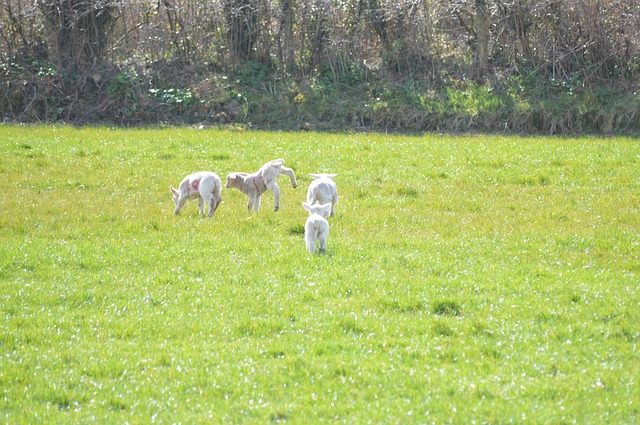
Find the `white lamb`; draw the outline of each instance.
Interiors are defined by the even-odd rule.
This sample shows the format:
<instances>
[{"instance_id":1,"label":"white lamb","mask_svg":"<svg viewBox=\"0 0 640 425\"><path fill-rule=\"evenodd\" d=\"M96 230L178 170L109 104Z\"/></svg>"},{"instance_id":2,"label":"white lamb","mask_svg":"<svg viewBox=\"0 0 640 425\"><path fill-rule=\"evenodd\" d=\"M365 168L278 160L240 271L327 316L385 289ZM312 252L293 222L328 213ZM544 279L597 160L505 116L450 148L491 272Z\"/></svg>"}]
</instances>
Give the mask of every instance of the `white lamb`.
<instances>
[{"instance_id":1,"label":"white lamb","mask_svg":"<svg viewBox=\"0 0 640 425\"><path fill-rule=\"evenodd\" d=\"M338 197L336 184L332 179L338 175L336 174L309 174L314 179L309 186L307 194L307 202L310 204L318 203L319 204L331 203L330 216L333 217L335 213L335 206L338 201Z\"/></svg>"},{"instance_id":2,"label":"white lamb","mask_svg":"<svg viewBox=\"0 0 640 425\"><path fill-rule=\"evenodd\" d=\"M329 223L323 216L327 214L331 207L331 203L327 203L323 205L315 204L310 204L304 201L302 205L310 214L305 223L305 242L307 250L312 254L314 253L316 246L316 240L319 244L319 251L322 252L326 251L326 243L329 233Z\"/></svg>"},{"instance_id":3,"label":"white lamb","mask_svg":"<svg viewBox=\"0 0 640 425\"><path fill-rule=\"evenodd\" d=\"M179 186L179 191L172 186L170 187L175 205L174 214L178 215L185 202L189 199L198 198L200 214L204 216L204 203L207 202L208 206L208 216L212 217L221 202L221 180L215 173L207 171L201 171L187 176L182 180Z\"/></svg>"},{"instance_id":4,"label":"white lamb","mask_svg":"<svg viewBox=\"0 0 640 425\"><path fill-rule=\"evenodd\" d=\"M257 172L250 174L243 172L238 172L230 173L227 177L226 188L236 188L248 196L248 212L250 213L252 209L258 213L262 194L269 190L274 193L274 211L278 211L280 206L280 191L276 180L281 173L289 176L293 188L297 187L296 177L294 171L290 168L284 167L284 159L277 159L264 164Z\"/></svg>"}]
</instances>

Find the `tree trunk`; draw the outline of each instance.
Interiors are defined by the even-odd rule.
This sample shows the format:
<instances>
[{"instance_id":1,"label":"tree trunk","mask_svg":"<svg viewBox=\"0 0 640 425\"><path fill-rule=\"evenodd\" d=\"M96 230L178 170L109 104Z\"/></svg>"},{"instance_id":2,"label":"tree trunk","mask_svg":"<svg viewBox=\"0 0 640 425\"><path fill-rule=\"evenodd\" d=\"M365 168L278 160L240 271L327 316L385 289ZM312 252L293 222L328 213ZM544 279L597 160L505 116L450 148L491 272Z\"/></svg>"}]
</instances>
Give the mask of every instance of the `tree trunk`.
<instances>
[{"instance_id":1,"label":"tree trunk","mask_svg":"<svg viewBox=\"0 0 640 425\"><path fill-rule=\"evenodd\" d=\"M490 24L490 19L489 12L487 7L486 0L476 0L475 4L476 8L476 26L475 30L476 34L476 61L475 65L477 78L482 78L485 74L488 68L489 48Z\"/></svg>"},{"instance_id":2,"label":"tree trunk","mask_svg":"<svg viewBox=\"0 0 640 425\"><path fill-rule=\"evenodd\" d=\"M250 60L256 39L257 39L258 23L257 9L255 4L255 0L225 0L224 7L229 33L231 59L234 65Z\"/></svg>"},{"instance_id":3,"label":"tree trunk","mask_svg":"<svg viewBox=\"0 0 640 425\"><path fill-rule=\"evenodd\" d=\"M293 36L293 4L294 0L281 0L281 9L282 15L280 25L280 36L281 42L280 47L281 51L280 55L280 59L284 68L288 71L292 69L294 65Z\"/></svg>"}]
</instances>

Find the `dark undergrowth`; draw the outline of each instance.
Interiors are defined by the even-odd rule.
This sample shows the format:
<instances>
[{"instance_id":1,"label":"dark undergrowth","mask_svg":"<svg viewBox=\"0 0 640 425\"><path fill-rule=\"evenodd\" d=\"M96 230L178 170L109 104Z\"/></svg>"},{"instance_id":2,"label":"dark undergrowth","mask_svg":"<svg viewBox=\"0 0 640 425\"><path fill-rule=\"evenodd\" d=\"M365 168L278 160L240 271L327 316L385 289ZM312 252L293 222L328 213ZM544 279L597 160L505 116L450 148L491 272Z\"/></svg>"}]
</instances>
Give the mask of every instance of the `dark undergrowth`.
<instances>
[{"instance_id":1,"label":"dark undergrowth","mask_svg":"<svg viewBox=\"0 0 640 425\"><path fill-rule=\"evenodd\" d=\"M329 70L310 77L281 76L260 65L251 63L232 76L219 73L216 69L183 63L126 65L102 64L81 76L64 75L43 61L31 58L22 58L0 63L0 81L5 93L0 99L0 112L4 121L29 123L60 122L82 125L111 125L134 126L163 125L234 125L249 128L281 130L424 132L497 132L532 134L640 134L640 94L635 87L621 87L613 81L585 82L574 79L559 81L540 78L534 74L513 76L491 75L480 81L462 76L443 75L431 79L410 78L397 75L382 78L359 72L337 75Z\"/></svg>"}]
</instances>

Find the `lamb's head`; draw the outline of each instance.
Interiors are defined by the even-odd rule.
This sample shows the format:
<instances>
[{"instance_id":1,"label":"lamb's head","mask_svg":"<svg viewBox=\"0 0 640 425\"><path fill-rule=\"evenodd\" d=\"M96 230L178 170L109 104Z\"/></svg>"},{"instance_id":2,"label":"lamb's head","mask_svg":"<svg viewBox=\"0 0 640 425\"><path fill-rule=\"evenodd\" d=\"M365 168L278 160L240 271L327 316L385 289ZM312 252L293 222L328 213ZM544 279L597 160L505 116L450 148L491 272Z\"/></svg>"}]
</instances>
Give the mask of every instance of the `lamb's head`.
<instances>
[{"instance_id":1,"label":"lamb's head","mask_svg":"<svg viewBox=\"0 0 640 425\"><path fill-rule=\"evenodd\" d=\"M244 180L244 176L238 173L233 172L235 173L232 173L228 174L226 182L226 188L240 188L242 183Z\"/></svg>"},{"instance_id":2,"label":"lamb's head","mask_svg":"<svg viewBox=\"0 0 640 425\"><path fill-rule=\"evenodd\" d=\"M310 204L306 202L301 203L305 209L311 214L309 215L318 214L321 216L328 215L328 214L331 209L332 204L331 203L327 203L322 205L318 204Z\"/></svg>"},{"instance_id":3,"label":"lamb's head","mask_svg":"<svg viewBox=\"0 0 640 425\"><path fill-rule=\"evenodd\" d=\"M170 186L170 190L172 194L173 200L177 210L179 203L180 192L172 186Z\"/></svg>"}]
</instances>

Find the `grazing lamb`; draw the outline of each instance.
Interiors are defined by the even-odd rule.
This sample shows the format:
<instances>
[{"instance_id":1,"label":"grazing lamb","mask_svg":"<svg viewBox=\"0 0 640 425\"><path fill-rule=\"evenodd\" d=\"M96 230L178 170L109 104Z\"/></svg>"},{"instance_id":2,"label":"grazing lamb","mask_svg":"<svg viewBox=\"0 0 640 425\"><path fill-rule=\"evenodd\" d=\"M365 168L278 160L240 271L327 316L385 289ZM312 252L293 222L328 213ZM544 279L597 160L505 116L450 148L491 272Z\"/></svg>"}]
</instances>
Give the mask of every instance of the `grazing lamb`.
<instances>
[{"instance_id":1,"label":"grazing lamb","mask_svg":"<svg viewBox=\"0 0 640 425\"><path fill-rule=\"evenodd\" d=\"M178 215L185 202L189 199L199 198L200 215L204 215L204 203L207 202L208 206L208 216L212 217L221 202L221 180L215 173L207 171L202 171L186 176L181 182L178 190L171 186L170 187L175 205L174 214Z\"/></svg>"},{"instance_id":2,"label":"grazing lamb","mask_svg":"<svg viewBox=\"0 0 640 425\"><path fill-rule=\"evenodd\" d=\"M230 173L227 177L226 188L236 188L248 196L248 212L250 213L252 209L258 212L262 195L267 189L274 193L274 211L278 211L280 206L280 190L277 184L277 178L281 173L289 176L293 188L297 187L296 177L293 170L284 166L284 159L277 159L264 164L257 172L250 174L243 172L238 172Z\"/></svg>"},{"instance_id":3,"label":"grazing lamb","mask_svg":"<svg viewBox=\"0 0 640 425\"><path fill-rule=\"evenodd\" d=\"M336 174L309 174L314 179L309 186L307 194L307 202L310 204L318 203L319 204L331 203L330 217L333 217L335 213L335 206L338 201L338 197L337 193L336 184L332 179L338 175Z\"/></svg>"},{"instance_id":4,"label":"grazing lamb","mask_svg":"<svg viewBox=\"0 0 640 425\"><path fill-rule=\"evenodd\" d=\"M314 253L316 246L316 241L319 241L319 251L322 252L326 251L326 241L329 234L329 223L323 216L331 209L331 203L327 203L323 205L315 204L310 204L304 201L302 205L310 214L305 223L305 242L307 250L312 254Z\"/></svg>"}]
</instances>

